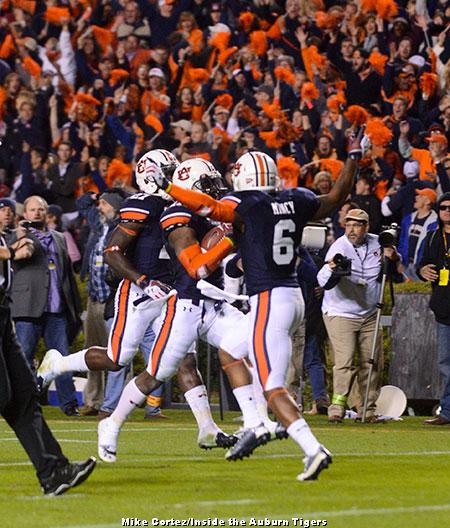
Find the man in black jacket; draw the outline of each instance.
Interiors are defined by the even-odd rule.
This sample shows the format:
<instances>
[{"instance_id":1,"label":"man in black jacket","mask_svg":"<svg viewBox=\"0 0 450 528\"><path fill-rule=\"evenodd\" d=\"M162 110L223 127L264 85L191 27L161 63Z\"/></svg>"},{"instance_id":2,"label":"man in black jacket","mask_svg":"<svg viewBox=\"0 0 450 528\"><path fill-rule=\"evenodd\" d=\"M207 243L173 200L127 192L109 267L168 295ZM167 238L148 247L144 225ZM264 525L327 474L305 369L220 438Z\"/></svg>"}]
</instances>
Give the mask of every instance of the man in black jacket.
<instances>
[{"instance_id":1,"label":"man in black jacket","mask_svg":"<svg viewBox=\"0 0 450 528\"><path fill-rule=\"evenodd\" d=\"M438 202L439 229L429 232L424 242L424 251L417 272L422 281L432 281L432 291L430 303L430 307L436 317L437 331L437 342L440 371L444 382L444 390L441 400L441 411L438 417L423 422L428 425L450 425L450 276L450 193L448 192L441 196Z\"/></svg>"},{"instance_id":2,"label":"man in black jacket","mask_svg":"<svg viewBox=\"0 0 450 528\"><path fill-rule=\"evenodd\" d=\"M12 322L7 293L11 282L11 261L30 258L33 252L33 242L27 238L23 238L8 247L4 238L0 235L0 401L0 413L14 431L36 470L37 477L45 494L50 496L59 495L85 481L95 467L96 461L93 456L81 463L69 463L45 421L38 400L39 394L33 373L17 341Z\"/></svg>"}]
</instances>

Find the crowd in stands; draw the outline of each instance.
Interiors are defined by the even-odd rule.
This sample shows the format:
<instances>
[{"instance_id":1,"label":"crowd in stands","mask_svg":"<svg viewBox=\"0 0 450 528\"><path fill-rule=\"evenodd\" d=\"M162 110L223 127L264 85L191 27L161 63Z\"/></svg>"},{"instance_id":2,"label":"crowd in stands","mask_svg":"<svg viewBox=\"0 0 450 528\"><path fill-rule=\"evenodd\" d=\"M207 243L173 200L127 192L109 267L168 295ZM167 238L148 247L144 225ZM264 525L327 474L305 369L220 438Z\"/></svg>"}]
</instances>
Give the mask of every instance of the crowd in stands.
<instances>
[{"instance_id":1,"label":"crowd in stands","mask_svg":"<svg viewBox=\"0 0 450 528\"><path fill-rule=\"evenodd\" d=\"M199 0L2 0L0 7L0 224L11 227L10 213L20 217L22 203L32 195L42 196L50 205L54 228L65 231L72 262L80 267L87 236L86 218L78 212L76 200L90 191L98 194L117 187L129 192L135 191L134 165L144 151L155 148L169 149L182 161L196 156L210 160L228 180L234 161L248 150L261 150L276 159L283 187L306 187L321 195L329 192L345 163L347 137L364 123L373 147L361 161L358 181L346 204L327 221L330 242L343 234L346 211L359 207L368 213L373 234L394 221L403 227L400 247L406 278L417 280L414 269L420 258L420 245L427 231L436 227L435 203L443 193L450 191L450 30L450 2L445 0L228 0L221 2Z\"/></svg>"}]
</instances>

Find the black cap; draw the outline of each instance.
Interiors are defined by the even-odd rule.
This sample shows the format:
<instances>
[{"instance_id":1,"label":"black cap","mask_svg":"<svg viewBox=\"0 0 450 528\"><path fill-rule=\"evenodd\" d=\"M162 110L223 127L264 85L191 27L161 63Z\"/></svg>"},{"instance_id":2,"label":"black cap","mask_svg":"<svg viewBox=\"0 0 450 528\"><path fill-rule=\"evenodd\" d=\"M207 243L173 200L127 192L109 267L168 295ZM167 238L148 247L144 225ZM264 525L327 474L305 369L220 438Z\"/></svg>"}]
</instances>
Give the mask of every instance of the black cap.
<instances>
[{"instance_id":1,"label":"black cap","mask_svg":"<svg viewBox=\"0 0 450 528\"><path fill-rule=\"evenodd\" d=\"M0 209L5 207L9 207L15 215L16 209L16 203L13 199L5 197L4 198L0 198Z\"/></svg>"}]
</instances>

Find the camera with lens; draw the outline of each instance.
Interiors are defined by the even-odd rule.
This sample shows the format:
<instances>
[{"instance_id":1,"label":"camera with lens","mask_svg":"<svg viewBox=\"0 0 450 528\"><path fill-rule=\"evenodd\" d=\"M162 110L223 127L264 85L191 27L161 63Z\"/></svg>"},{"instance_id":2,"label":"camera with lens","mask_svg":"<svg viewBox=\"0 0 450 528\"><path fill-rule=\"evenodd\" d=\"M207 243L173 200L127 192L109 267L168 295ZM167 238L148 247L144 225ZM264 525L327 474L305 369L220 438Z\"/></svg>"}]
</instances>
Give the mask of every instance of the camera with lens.
<instances>
[{"instance_id":1,"label":"camera with lens","mask_svg":"<svg viewBox=\"0 0 450 528\"><path fill-rule=\"evenodd\" d=\"M379 234L379 242L382 248L388 248L396 245L398 241L400 228L397 223L393 223L389 226L383 226L382 230Z\"/></svg>"},{"instance_id":2,"label":"camera with lens","mask_svg":"<svg viewBox=\"0 0 450 528\"><path fill-rule=\"evenodd\" d=\"M338 253L333 256L333 261L336 266L333 271L333 275L340 277L351 276L351 259L346 257L339 253Z\"/></svg>"}]
</instances>

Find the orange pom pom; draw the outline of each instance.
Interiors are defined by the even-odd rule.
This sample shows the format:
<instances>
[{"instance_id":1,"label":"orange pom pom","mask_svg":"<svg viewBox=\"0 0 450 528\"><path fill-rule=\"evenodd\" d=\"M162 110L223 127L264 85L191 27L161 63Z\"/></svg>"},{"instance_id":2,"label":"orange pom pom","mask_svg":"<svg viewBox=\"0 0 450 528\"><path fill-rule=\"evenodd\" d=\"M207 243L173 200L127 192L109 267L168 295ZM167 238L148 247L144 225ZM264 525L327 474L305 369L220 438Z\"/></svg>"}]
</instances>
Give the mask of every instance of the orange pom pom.
<instances>
[{"instance_id":1,"label":"orange pom pom","mask_svg":"<svg viewBox=\"0 0 450 528\"><path fill-rule=\"evenodd\" d=\"M217 32L214 36L209 39L209 44L220 51L224 51L227 49L231 34L230 32Z\"/></svg>"},{"instance_id":2,"label":"orange pom pom","mask_svg":"<svg viewBox=\"0 0 450 528\"><path fill-rule=\"evenodd\" d=\"M191 45L194 53L198 53L200 52L202 48L203 36L203 32L199 29L193 29L188 39L189 44Z\"/></svg>"},{"instance_id":3,"label":"orange pom pom","mask_svg":"<svg viewBox=\"0 0 450 528\"><path fill-rule=\"evenodd\" d=\"M311 63L316 65L319 69L325 65L326 61L326 57L325 57L319 53L317 46L313 45L312 45L308 47L308 53L309 59Z\"/></svg>"},{"instance_id":4,"label":"orange pom pom","mask_svg":"<svg viewBox=\"0 0 450 528\"><path fill-rule=\"evenodd\" d=\"M344 15L338 12L327 13L323 11L316 11L316 24L318 28L323 29L336 29L342 20Z\"/></svg>"},{"instance_id":5,"label":"orange pom pom","mask_svg":"<svg viewBox=\"0 0 450 528\"><path fill-rule=\"evenodd\" d=\"M344 164L342 161L330 158L324 158L320 160L320 170L326 170L331 173L332 177L334 181L338 178L343 168Z\"/></svg>"},{"instance_id":6,"label":"orange pom pom","mask_svg":"<svg viewBox=\"0 0 450 528\"><path fill-rule=\"evenodd\" d=\"M89 94L81 93L81 92L76 94L75 99L76 102L81 104L93 106L97 106L101 105L101 102L97 99L91 95Z\"/></svg>"},{"instance_id":7,"label":"orange pom pom","mask_svg":"<svg viewBox=\"0 0 450 528\"><path fill-rule=\"evenodd\" d=\"M144 121L146 125L151 127L158 133L162 133L163 131L163 126L160 120L155 116L151 114L149 114L145 119Z\"/></svg>"},{"instance_id":8,"label":"orange pom pom","mask_svg":"<svg viewBox=\"0 0 450 528\"><path fill-rule=\"evenodd\" d=\"M327 103L327 105L328 109L338 115L341 111L341 107L346 105L346 100L345 96L343 92L340 92L328 98Z\"/></svg>"},{"instance_id":9,"label":"orange pom pom","mask_svg":"<svg viewBox=\"0 0 450 528\"><path fill-rule=\"evenodd\" d=\"M278 118L278 119L283 117L283 112L282 114L281 108L278 102L276 101L275 101L271 104L267 103L263 103L262 105L262 109L265 114L271 119L273 120Z\"/></svg>"},{"instance_id":10,"label":"orange pom pom","mask_svg":"<svg viewBox=\"0 0 450 528\"><path fill-rule=\"evenodd\" d=\"M115 69L111 70L110 75L109 85L112 86L116 85L119 81L127 79L130 76L129 72L123 69Z\"/></svg>"},{"instance_id":11,"label":"orange pom pom","mask_svg":"<svg viewBox=\"0 0 450 528\"><path fill-rule=\"evenodd\" d=\"M372 145L383 147L392 140L393 134L391 130L385 124L381 118L373 118L368 120L365 133L370 138Z\"/></svg>"},{"instance_id":12,"label":"orange pom pom","mask_svg":"<svg viewBox=\"0 0 450 528\"><path fill-rule=\"evenodd\" d=\"M281 80L292 86L294 85L296 80L295 77L294 73L289 69L281 66L277 66L274 70L275 77L279 80Z\"/></svg>"},{"instance_id":13,"label":"orange pom pom","mask_svg":"<svg viewBox=\"0 0 450 528\"><path fill-rule=\"evenodd\" d=\"M219 95L215 98L215 102L217 106L221 106L226 108L226 109L230 110L233 105L233 99L231 95L227 93Z\"/></svg>"},{"instance_id":14,"label":"orange pom pom","mask_svg":"<svg viewBox=\"0 0 450 528\"><path fill-rule=\"evenodd\" d=\"M34 15L36 8L36 1L34 0L13 0L12 3L15 7L27 12L32 15Z\"/></svg>"},{"instance_id":15,"label":"orange pom pom","mask_svg":"<svg viewBox=\"0 0 450 528\"><path fill-rule=\"evenodd\" d=\"M0 58L5 59L9 58L16 50L12 36L9 33L5 38L0 47Z\"/></svg>"},{"instance_id":16,"label":"orange pom pom","mask_svg":"<svg viewBox=\"0 0 450 528\"><path fill-rule=\"evenodd\" d=\"M300 175L300 166L293 158L289 157L280 157L277 162L277 166L280 178L283 182L283 188L292 188L298 186L298 179Z\"/></svg>"},{"instance_id":17,"label":"orange pom pom","mask_svg":"<svg viewBox=\"0 0 450 528\"><path fill-rule=\"evenodd\" d=\"M372 12L376 12L377 2L377 0L361 0L361 8L362 12L367 13Z\"/></svg>"},{"instance_id":18,"label":"orange pom pom","mask_svg":"<svg viewBox=\"0 0 450 528\"><path fill-rule=\"evenodd\" d=\"M114 158L110 163L108 167L106 178L106 182L109 187L117 186L118 181L124 183L122 184L128 185L131 183L132 173L131 167L120 160Z\"/></svg>"},{"instance_id":19,"label":"orange pom pom","mask_svg":"<svg viewBox=\"0 0 450 528\"><path fill-rule=\"evenodd\" d=\"M435 73L431 73L425 72L420 77L420 87L426 96L430 97L435 93L437 85L438 77Z\"/></svg>"},{"instance_id":20,"label":"orange pom pom","mask_svg":"<svg viewBox=\"0 0 450 528\"><path fill-rule=\"evenodd\" d=\"M218 57L218 62L223 65L225 65L230 58L238 51L238 49L235 45L234 47L228 49L221 52Z\"/></svg>"},{"instance_id":21,"label":"orange pom pom","mask_svg":"<svg viewBox=\"0 0 450 528\"><path fill-rule=\"evenodd\" d=\"M91 25L94 37L97 42L102 50L105 51L108 47L112 45L114 41L114 34L110 31L95 25Z\"/></svg>"},{"instance_id":22,"label":"orange pom pom","mask_svg":"<svg viewBox=\"0 0 450 528\"><path fill-rule=\"evenodd\" d=\"M368 112L362 107L358 105L350 105L344 115L351 125L355 124L359 126L366 123L368 118Z\"/></svg>"},{"instance_id":23,"label":"orange pom pom","mask_svg":"<svg viewBox=\"0 0 450 528\"><path fill-rule=\"evenodd\" d=\"M398 7L394 0L377 0L376 5L376 9L378 16L385 20L389 20L395 17L398 13Z\"/></svg>"},{"instance_id":24,"label":"orange pom pom","mask_svg":"<svg viewBox=\"0 0 450 528\"><path fill-rule=\"evenodd\" d=\"M23 59L23 66L26 71L33 77L39 77L41 74L41 66L35 61L28 56Z\"/></svg>"},{"instance_id":25,"label":"orange pom pom","mask_svg":"<svg viewBox=\"0 0 450 528\"><path fill-rule=\"evenodd\" d=\"M269 131L265 132L259 132L259 135L263 140L269 148L278 148L282 146L283 145L283 141L278 138L277 135L276 131Z\"/></svg>"},{"instance_id":26,"label":"orange pom pom","mask_svg":"<svg viewBox=\"0 0 450 528\"><path fill-rule=\"evenodd\" d=\"M388 60L387 56L382 54L377 51L373 51L370 55L368 59L368 61L372 66L380 75L384 75L384 72L385 64Z\"/></svg>"},{"instance_id":27,"label":"orange pom pom","mask_svg":"<svg viewBox=\"0 0 450 528\"><path fill-rule=\"evenodd\" d=\"M319 91L316 87L312 82L307 82L302 85L301 92L301 99L304 100L309 100L309 101L317 99L320 95Z\"/></svg>"},{"instance_id":28,"label":"orange pom pom","mask_svg":"<svg viewBox=\"0 0 450 528\"><path fill-rule=\"evenodd\" d=\"M52 24L57 25L62 25L65 21L69 21L71 17L69 9L66 7L48 7L46 11L44 16L45 20Z\"/></svg>"},{"instance_id":29,"label":"orange pom pom","mask_svg":"<svg viewBox=\"0 0 450 528\"><path fill-rule=\"evenodd\" d=\"M247 11L240 14L239 19L239 21L244 31L246 32L250 31L252 25L254 20L255 20L255 15L252 13Z\"/></svg>"},{"instance_id":30,"label":"orange pom pom","mask_svg":"<svg viewBox=\"0 0 450 528\"><path fill-rule=\"evenodd\" d=\"M166 112L169 107L169 104L159 98L152 95L150 95L150 108L153 113L157 114L161 114L165 112Z\"/></svg>"},{"instance_id":31,"label":"orange pom pom","mask_svg":"<svg viewBox=\"0 0 450 528\"><path fill-rule=\"evenodd\" d=\"M188 70L189 78L190 80L195 83L205 83L207 82L209 78L209 74L207 70L203 68L191 68Z\"/></svg>"},{"instance_id":32,"label":"orange pom pom","mask_svg":"<svg viewBox=\"0 0 450 528\"><path fill-rule=\"evenodd\" d=\"M259 31L254 31L250 33L250 42L249 46L251 50L255 52L255 55L262 56L266 53L268 45L267 41L266 32L261 30L257 30Z\"/></svg>"}]
</instances>

